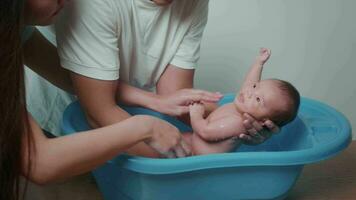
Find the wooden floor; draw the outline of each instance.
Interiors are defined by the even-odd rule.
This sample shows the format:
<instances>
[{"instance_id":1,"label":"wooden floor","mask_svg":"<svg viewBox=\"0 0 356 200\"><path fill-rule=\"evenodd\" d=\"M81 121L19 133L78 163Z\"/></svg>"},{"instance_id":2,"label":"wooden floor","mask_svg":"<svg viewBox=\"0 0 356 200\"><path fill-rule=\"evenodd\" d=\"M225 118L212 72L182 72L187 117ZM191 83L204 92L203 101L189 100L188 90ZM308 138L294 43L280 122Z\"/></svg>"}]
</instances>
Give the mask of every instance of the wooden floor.
<instances>
[{"instance_id":1,"label":"wooden floor","mask_svg":"<svg viewBox=\"0 0 356 200\"><path fill-rule=\"evenodd\" d=\"M353 141L349 147L345 151L333 158L316 164L308 165L305 167L301 176L292 190L287 200L356 200L356 141ZM65 182L42 187L31 184L25 200L104 200L97 188L93 179L90 174L84 174L86 175L79 176Z\"/></svg>"},{"instance_id":2,"label":"wooden floor","mask_svg":"<svg viewBox=\"0 0 356 200\"><path fill-rule=\"evenodd\" d=\"M296 199L301 200L356 200L356 141L353 141L349 147L345 151L333 158L316 164L307 165L304 169L302 174L295 186L291 192L287 200L292 200Z\"/></svg>"}]
</instances>

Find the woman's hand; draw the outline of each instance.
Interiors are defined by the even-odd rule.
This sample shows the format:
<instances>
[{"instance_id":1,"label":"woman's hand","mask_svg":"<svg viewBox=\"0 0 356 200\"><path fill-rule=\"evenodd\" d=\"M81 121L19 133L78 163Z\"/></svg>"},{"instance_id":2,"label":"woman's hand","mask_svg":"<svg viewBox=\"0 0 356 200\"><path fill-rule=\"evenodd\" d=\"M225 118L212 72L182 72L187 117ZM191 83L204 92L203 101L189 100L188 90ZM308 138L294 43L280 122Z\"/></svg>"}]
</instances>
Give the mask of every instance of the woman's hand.
<instances>
[{"instance_id":1,"label":"woman's hand","mask_svg":"<svg viewBox=\"0 0 356 200\"><path fill-rule=\"evenodd\" d=\"M191 155L191 151L190 147L186 144L182 138L181 134L177 128L167 122L154 117L141 115L141 119L142 117L145 121L144 125L149 127L150 137L144 140L145 143L150 146L162 155L162 156L170 158L183 157Z\"/></svg>"},{"instance_id":2,"label":"woman's hand","mask_svg":"<svg viewBox=\"0 0 356 200\"><path fill-rule=\"evenodd\" d=\"M155 110L162 113L173 116L180 116L184 114L189 113L189 105L195 102L214 102L212 103L219 101L222 97L223 95L219 93L214 93L202 90L192 89L182 89L170 94L166 95L162 95L160 96L157 104L157 108Z\"/></svg>"},{"instance_id":3,"label":"woman's hand","mask_svg":"<svg viewBox=\"0 0 356 200\"><path fill-rule=\"evenodd\" d=\"M260 122L255 119L250 115L246 113L243 114L244 119L243 124L244 122L244 126L247 131L245 134L241 134L239 137L241 141L245 144L250 145L255 145L263 143L265 141L272 136L272 134L278 133L281 129L270 120L266 120L262 122Z\"/></svg>"}]
</instances>

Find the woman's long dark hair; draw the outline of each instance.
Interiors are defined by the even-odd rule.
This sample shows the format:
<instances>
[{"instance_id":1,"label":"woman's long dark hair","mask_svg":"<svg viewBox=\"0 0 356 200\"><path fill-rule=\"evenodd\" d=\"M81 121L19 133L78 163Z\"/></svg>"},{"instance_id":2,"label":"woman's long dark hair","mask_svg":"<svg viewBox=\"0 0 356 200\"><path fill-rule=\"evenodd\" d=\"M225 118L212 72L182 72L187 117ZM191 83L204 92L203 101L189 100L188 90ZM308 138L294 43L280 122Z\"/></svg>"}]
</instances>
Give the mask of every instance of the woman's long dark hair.
<instances>
[{"instance_id":1,"label":"woman's long dark hair","mask_svg":"<svg viewBox=\"0 0 356 200\"><path fill-rule=\"evenodd\" d=\"M24 167L24 156L28 156L28 161L30 161L31 135L29 129L29 123L27 115L25 98L24 77L23 57L21 39L21 35L23 27L22 22L22 16L24 5L24 0L1 0L0 3L0 97L0 185L0 200L18 200L20 197L20 177L22 173L22 169L27 169L28 173L30 172L30 162ZM24 141L28 142L26 151L23 149Z\"/></svg>"}]
</instances>

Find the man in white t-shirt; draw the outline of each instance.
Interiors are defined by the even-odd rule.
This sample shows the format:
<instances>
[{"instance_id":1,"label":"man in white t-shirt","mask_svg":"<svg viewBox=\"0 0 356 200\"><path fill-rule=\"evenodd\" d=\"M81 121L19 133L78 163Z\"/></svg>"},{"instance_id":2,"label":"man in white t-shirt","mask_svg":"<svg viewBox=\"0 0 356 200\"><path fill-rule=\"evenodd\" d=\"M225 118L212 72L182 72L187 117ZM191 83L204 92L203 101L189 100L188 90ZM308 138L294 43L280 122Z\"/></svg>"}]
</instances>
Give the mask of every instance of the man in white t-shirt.
<instances>
[{"instance_id":1,"label":"man in white t-shirt","mask_svg":"<svg viewBox=\"0 0 356 200\"><path fill-rule=\"evenodd\" d=\"M208 14L208 0L88 0L75 0L70 3L62 14L61 18L56 25L56 29L58 49L62 66L70 71L75 90L84 109L90 124L94 127L106 126L125 119L130 116L117 106L117 101L126 104L143 106L169 115L180 116L189 112L188 104L193 101L206 101L215 102L221 98L221 94L185 88L193 88L194 70L199 59L200 45ZM149 147L139 143L127 153L149 156L158 156Z\"/></svg>"},{"instance_id":2,"label":"man in white t-shirt","mask_svg":"<svg viewBox=\"0 0 356 200\"><path fill-rule=\"evenodd\" d=\"M153 1L147 0L76 0L68 4L56 26L58 50L62 66L72 72L72 78L75 90L92 126L97 127L105 126L127 118L128 114L116 106L117 100L126 104L143 106L170 115L179 116L189 111L188 102L202 100L216 102L222 95L198 90L181 90L185 88L192 88L194 71L199 58L200 44L204 28L207 22L208 8L208 0L179 0L174 1L166 0ZM138 153L148 156L157 155L141 143L128 152L134 154Z\"/></svg>"}]
</instances>

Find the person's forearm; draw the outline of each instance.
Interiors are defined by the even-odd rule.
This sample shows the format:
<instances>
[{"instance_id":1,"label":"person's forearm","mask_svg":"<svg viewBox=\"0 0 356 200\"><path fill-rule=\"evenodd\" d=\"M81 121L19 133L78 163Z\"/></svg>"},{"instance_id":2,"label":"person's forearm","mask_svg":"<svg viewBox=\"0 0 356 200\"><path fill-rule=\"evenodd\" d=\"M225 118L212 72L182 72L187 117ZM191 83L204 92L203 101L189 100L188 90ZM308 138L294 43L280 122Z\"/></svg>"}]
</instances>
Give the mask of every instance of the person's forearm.
<instances>
[{"instance_id":1,"label":"person's forearm","mask_svg":"<svg viewBox=\"0 0 356 200\"><path fill-rule=\"evenodd\" d=\"M149 108L153 110L157 110L157 104L159 104L158 97L158 95L152 92L149 92L135 87L130 85L123 81L119 81L117 89L116 98L116 100L120 103L131 106L139 106Z\"/></svg>"},{"instance_id":2,"label":"person's forearm","mask_svg":"<svg viewBox=\"0 0 356 200\"><path fill-rule=\"evenodd\" d=\"M73 93L73 89L72 84L70 79L70 75L68 71L60 66L60 63L56 48L53 44L51 44L37 29L28 41L24 45L23 50L24 48L24 59L25 65L31 68L35 72L48 81L58 87L68 92Z\"/></svg>"},{"instance_id":3,"label":"person's forearm","mask_svg":"<svg viewBox=\"0 0 356 200\"><path fill-rule=\"evenodd\" d=\"M181 69L173 65L169 64L164 72L161 77L158 83L156 88L157 94L161 95L170 94L181 89L192 88L194 87L194 76L195 70L191 70ZM189 125L191 121L190 118L189 113L178 116L178 119L183 122Z\"/></svg>"},{"instance_id":4,"label":"person's forearm","mask_svg":"<svg viewBox=\"0 0 356 200\"><path fill-rule=\"evenodd\" d=\"M91 113L92 114L86 118L92 123L90 123L91 127L96 128L102 127L114 124L122 121L131 117L131 115L116 105L112 105L114 106L108 106L106 107ZM141 142L127 149L125 149L125 153L132 155L136 155L148 157L158 157L159 153L147 145L145 143ZM131 130L136 129L137 125L138 124L131 126ZM132 132L128 131L127 130L126 135L130 135L131 133ZM139 123L139 127L141 126Z\"/></svg>"},{"instance_id":5,"label":"person's forearm","mask_svg":"<svg viewBox=\"0 0 356 200\"><path fill-rule=\"evenodd\" d=\"M93 128L97 128L102 127L116 123L131 117L131 115L116 105L111 105L113 106L106 106L105 108L101 108L100 110L88 112L87 117L88 120Z\"/></svg>"},{"instance_id":6,"label":"person's forearm","mask_svg":"<svg viewBox=\"0 0 356 200\"><path fill-rule=\"evenodd\" d=\"M260 61L256 60L255 60L253 64L250 68L249 71L245 77L242 88L246 86L260 81L261 80L261 76L263 68L263 64Z\"/></svg>"},{"instance_id":7,"label":"person's forearm","mask_svg":"<svg viewBox=\"0 0 356 200\"><path fill-rule=\"evenodd\" d=\"M32 180L37 183L42 184L67 178L90 171L108 160L121 153L129 147L150 137L149 125L145 125L146 121L142 120L142 116L136 116L119 123L103 128L66 136L53 139L45 139L47 138L36 139L36 152L32 158L32 171L29 177ZM43 137L41 129L37 126L31 130L38 136L34 137ZM137 124L142 124L139 126L135 125Z\"/></svg>"},{"instance_id":8,"label":"person's forearm","mask_svg":"<svg viewBox=\"0 0 356 200\"><path fill-rule=\"evenodd\" d=\"M78 95L79 100L89 122L91 127L96 128L105 126L113 124L121 121L130 117L128 113L117 106L117 102L115 100L115 95L117 88L117 80L110 81L104 80L99 80L91 78L86 77L78 74L72 73L72 79L76 90ZM146 156L154 157L160 155L151 148L144 143L140 143L131 148L126 151L128 154Z\"/></svg>"},{"instance_id":9,"label":"person's forearm","mask_svg":"<svg viewBox=\"0 0 356 200\"><path fill-rule=\"evenodd\" d=\"M71 75L79 101L90 124L94 128L102 127L116 123L128 118L130 115L125 111L118 107L115 101L115 94L117 86L117 81L113 81L99 80L90 78L74 73L71 74Z\"/></svg>"}]
</instances>

